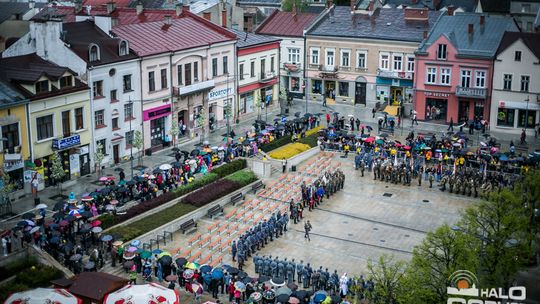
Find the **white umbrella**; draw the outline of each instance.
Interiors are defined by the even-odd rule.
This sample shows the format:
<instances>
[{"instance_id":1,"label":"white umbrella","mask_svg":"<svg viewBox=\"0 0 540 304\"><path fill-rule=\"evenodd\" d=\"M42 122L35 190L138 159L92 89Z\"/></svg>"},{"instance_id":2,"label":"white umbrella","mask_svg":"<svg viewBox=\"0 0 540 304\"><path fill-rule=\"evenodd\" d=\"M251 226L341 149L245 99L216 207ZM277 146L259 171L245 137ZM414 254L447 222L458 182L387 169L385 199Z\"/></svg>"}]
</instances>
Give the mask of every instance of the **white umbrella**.
<instances>
[{"instance_id":1,"label":"white umbrella","mask_svg":"<svg viewBox=\"0 0 540 304\"><path fill-rule=\"evenodd\" d=\"M3 303L10 304L22 303L29 304L55 303L70 304L78 304L83 302L65 289L38 288L31 290L22 292L14 293Z\"/></svg>"},{"instance_id":2,"label":"white umbrella","mask_svg":"<svg viewBox=\"0 0 540 304\"><path fill-rule=\"evenodd\" d=\"M178 304L179 302L178 294L176 290L172 290L155 283L149 283L151 284L139 285L128 285L116 291L105 296L102 304L129 303L163 303Z\"/></svg>"},{"instance_id":3,"label":"white umbrella","mask_svg":"<svg viewBox=\"0 0 540 304\"><path fill-rule=\"evenodd\" d=\"M104 230L100 227L93 227L92 230L92 232L97 233L99 233L103 231Z\"/></svg>"},{"instance_id":4,"label":"white umbrella","mask_svg":"<svg viewBox=\"0 0 540 304\"><path fill-rule=\"evenodd\" d=\"M167 170L169 170L173 167L169 164L163 164L159 166L159 169L166 171Z\"/></svg>"},{"instance_id":5,"label":"white umbrella","mask_svg":"<svg viewBox=\"0 0 540 304\"><path fill-rule=\"evenodd\" d=\"M47 204L41 203L39 204L34 208L39 209L45 209L49 206L45 205Z\"/></svg>"},{"instance_id":6,"label":"white umbrella","mask_svg":"<svg viewBox=\"0 0 540 304\"><path fill-rule=\"evenodd\" d=\"M38 226L34 227L30 230L30 233L34 233L40 230L40 227Z\"/></svg>"}]
</instances>

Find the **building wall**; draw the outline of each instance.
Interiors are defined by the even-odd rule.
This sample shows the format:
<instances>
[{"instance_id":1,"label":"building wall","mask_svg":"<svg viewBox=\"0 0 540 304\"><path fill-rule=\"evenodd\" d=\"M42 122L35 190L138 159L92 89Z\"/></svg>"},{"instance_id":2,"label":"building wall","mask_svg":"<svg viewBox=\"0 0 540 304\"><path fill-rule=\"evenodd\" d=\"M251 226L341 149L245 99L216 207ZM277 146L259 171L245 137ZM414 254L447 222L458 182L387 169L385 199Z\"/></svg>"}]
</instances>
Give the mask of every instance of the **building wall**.
<instances>
[{"instance_id":1,"label":"building wall","mask_svg":"<svg viewBox=\"0 0 540 304\"><path fill-rule=\"evenodd\" d=\"M0 109L0 133L2 126L11 124L16 123L18 124L19 139L20 147L20 153L23 161L29 158L30 155L28 135L28 127L26 111L26 105L19 105L8 109ZM4 165L4 151L0 151L0 163ZM4 146L0 144L0 146Z\"/></svg>"},{"instance_id":2,"label":"building wall","mask_svg":"<svg viewBox=\"0 0 540 304\"><path fill-rule=\"evenodd\" d=\"M0 32L4 40L0 41L0 51L3 51L5 48L5 43L7 39L12 38L19 38L25 35L29 30L29 21L25 20L7 20L0 24Z\"/></svg>"},{"instance_id":3,"label":"building wall","mask_svg":"<svg viewBox=\"0 0 540 304\"><path fill-rule=\"evenodd\" d=\"M509 47L498 55L494 63L494 69L491 114L492 118L490 124L491 128L495 130L516 134L521 133L522 125L519 119L519 112L533 115L535 112L534 124L540 122L540 70L538 67L539 58L537 58L521 40L517 40ZM530 76L529 91L525 92L521 92L521 75ZM511 90L504 90L504 74L512 74L512 83ZM521 51L521 61L515 61L515 51ZM500 111L504 114L504 119L498 120ZM534 134L533 130L529 130L530 135Z\"/></svg>"},{"instance_id":4,"label":"building wall","mask_svg":"<svg viewBox=\"0 0 540 304\"><path fill-rule=\"evenodd\" d=\"M524 32L534 32L534 22L539 9L540 9L540 2L528 1L511 1L510 12L516 21L519 28Z\"/></svg>"},{"instance_id":5,"label":"building wall","mask_svg":"<svg viewBox=\"0 0 540 304\"><path fill-rule=\"evenodd\" d=\"M304 49L304 37L277 37L283 40L280 42L280 78L281 86L287 89L289 92L294 93L295 97L302 97L304 94L302 87L304 80L303 70L305 66L304 61L305 56ZM298 62L296 62L298 69L296 72L288 71L284 66L285 62L286 63L290 64L289 55L289 49L294 48L299 49L299 58ZM293 87L293 83L292 78L294 78L297 84L296 89Z\"/></svg>"}]
</instances>

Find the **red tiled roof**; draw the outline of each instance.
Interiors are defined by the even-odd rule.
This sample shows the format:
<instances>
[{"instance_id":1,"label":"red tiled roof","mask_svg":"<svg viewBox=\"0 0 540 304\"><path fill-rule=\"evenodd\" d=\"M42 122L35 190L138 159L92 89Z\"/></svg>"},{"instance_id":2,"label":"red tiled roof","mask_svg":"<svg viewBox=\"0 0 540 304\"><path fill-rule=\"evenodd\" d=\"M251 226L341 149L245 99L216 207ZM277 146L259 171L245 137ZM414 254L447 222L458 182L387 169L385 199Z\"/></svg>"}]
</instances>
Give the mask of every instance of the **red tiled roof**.
<instances>
[{"instance_id":1,"label":"red tiled roof","mask_svg":"<svg viewBox=\"0 0 540 304\"><path fill-rule=\"evenodd\" d=\"M173 20L169 26L162 22L149 22L113 27L113 34L129 41L130 48L140 56L145 56L172 51L176 51L186 49L222 42L235 40L237 35L190 12L182 12L178 18Z\"/></svg>"},{"instance_id":2,"label":"red tiled roof","mask_svg":"<svg viewBox=\"0 0 540 304\"><path fill-rule=\"evenodd\" d=\"M265 21L259 26L255 32L258 34L271 35L278 36L301 37L303 36L303 30L305 29L317 18L318 14L312 13L297 13L296 16L291 12L286 12L275 10L271 15L267 17Z\"/></svg>"},{"instance_id":3,"label":"red tiled roof","mask_svg":"<svg viewBox=\"0 0 540 304\"><path fill-rule=\"evenodd\" d=\"M107 3L111 2L111 0L84 0L83 2L83 6L90 5L93 7L102 6L106 7ZM132 0L115 0L115 6L118 7L128 7L131 1Z\"/></svg>"}]
</instances>

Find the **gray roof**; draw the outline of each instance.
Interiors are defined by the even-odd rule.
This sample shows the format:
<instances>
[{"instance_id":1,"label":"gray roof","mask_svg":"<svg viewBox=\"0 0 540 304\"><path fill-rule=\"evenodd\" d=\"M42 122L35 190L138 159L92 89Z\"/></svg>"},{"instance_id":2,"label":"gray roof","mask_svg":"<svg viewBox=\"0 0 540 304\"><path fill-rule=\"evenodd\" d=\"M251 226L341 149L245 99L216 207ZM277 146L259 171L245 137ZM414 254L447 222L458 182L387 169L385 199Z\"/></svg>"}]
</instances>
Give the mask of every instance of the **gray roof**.
<instances>
[{"instance_id":1,"label":"gray roof","mask_svg":"<svg viewBox=\"0 0 540 304\"><path fill-rule=\"evenodd\" d=\"M325 16L307 33L307 35L318 36L341 37L376 39L415 42L421 42L423 38L423 32L429 30L434 24L436 20L442 13L438 11L428 11L428 22L424 21L412 21L404 19L405 9L387 8L378 9L372 16L356 14L352 15L349 6L337 6Z\"/></svg>"},{"instance_id":2,"label":"gray roof","mask_svg":"<svg viewBox=\"0 0 540 304\"><path fill-rule=\"evenodd\" d=\"M534 24L536 28L537 27L540 27L540 7L539 7L535 20Z\"/></svg>"},{"instance_id":3,"label":"gray roof","mask_svg":"<svg viewBox=\"0 0 540 304\"><path fill-rule=\"evenodd\" d=\"M412 0L386 0L386 4L393 6L391 7L396 7L402 5L404 6L417 8L426 7L432 10L436 10L440 8L435 5L436 3L432 0L419 0L415 2L414 4Z\"/></svg>"},{"instance_id":4,"label":"gray roof","mask_svg":"<svg viewBox=\"0 0 540 304\"><path fill-rule=\"evenodd\" d=\"M246 6L254 6L252 5L267 7L269 6L274 7L281 7L281 0L237 0L237 4L241 6L243 5Z\"/></svg>"},{"instance_id":5,"label":"gray roof","mask_svg":"<svg viewBox=\"0 0 540 304\"><path fill-rule=\"evenodd\" d=\"M480 18L481 14L469 13L458 13L453 16L443 15L433 28L428 37L420 46L418 50L419 53L425 53L428 47L434 43L438 38L444 35L452 42L453 46L457 49L458 55L470 57L490 58L494 56L505 31L519 31L512 17L495 15L485 15L485 21L483 26L480 25ZM473 35L468 35L468 25L473 23Z\"/></svg>"},{"instance_id":6,"label":"gray roof","mask_svg":"<svg viewBox=\"0 0 540 304\"><path fill-rule=\"evenodd\" d=\"M190 2L190 11L196 14L198 14L218 4L219 2L219 0L205 0L203 1L196 1Z\"/></svg>"},{"instance_id":7,"label":"gray roof","mask_svg":"<svg viewBox=\"0 0 540 304\"><path fill-rule=\"evenodd\" d=\"M280 41L280 39L271 36L254 34L255 33L250 33L234 29L230 29L228 30L236 34L238 38L237 43L237 47L239 48L250 47L256 45Z\"/></svg>"},{"instance_id":8,"label":"gray roof","mask_svg":"<svg viewBox=\"0 0 540 304\"><path fill-rule=\"evenodd\" d=\"M28 100L8 83L0 79L0 109L4 108L8 108L16 105L29 102Z\"/></svg>"},{"instance_id":9,"label":"gray roof","mask_svg":"<svg viewBox=\"0 0 540 304\"><path fill-rule=\"evenodd\" d=\"M11 18L11 16L15 15L16 14L20 14L22 15L26 13L30 10L29 3L27 2L0 2L0 23L1 23ZM35 3L35 7L42 7L46 4L42 3Z\"/></svg>"}]
</instances>

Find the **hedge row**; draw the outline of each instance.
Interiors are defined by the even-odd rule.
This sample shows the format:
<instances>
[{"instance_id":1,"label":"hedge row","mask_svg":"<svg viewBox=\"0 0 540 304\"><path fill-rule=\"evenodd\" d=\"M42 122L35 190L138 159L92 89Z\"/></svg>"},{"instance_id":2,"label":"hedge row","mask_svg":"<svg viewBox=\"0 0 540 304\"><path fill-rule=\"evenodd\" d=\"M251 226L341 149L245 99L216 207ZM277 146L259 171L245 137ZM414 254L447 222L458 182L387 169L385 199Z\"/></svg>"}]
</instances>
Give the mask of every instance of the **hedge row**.
<instances>
[{"instance_id":1,"label":"hedge row","mask_svg":"<svg viewBox=\"0 0 540 304\"><path fill-rule=\"evenodd\" d=\"M224 178L241 184L242 186L243 187L257 180L258 178L255 173L249 170L243 170L234 173Z\"/></svg>"},{"instance_id":2,"label":"hedge row","mask_svg":"<svg viewBox=\"0 0 540 304\"><path fill-rule=\"evenodd\" d=\"M233 173L243 169L247 167L247 163L245 159L237 159L233 161L220 166L215 168L211 172L215 174L220 178L222 178Z\"/></svg>"},{"instance_id":3,"label":"hedge row","mask_svg":"<svg viewBox=\"0 0 540 304\"><path fill-rule=\"evenodd\" d=\"M50 281L61 278L63 275L61 271L53 267L47 266L40 264L34 260L30 260L31 262L26 262L24 261L20 264L24 264L28 266L26 269L19 270L14 280L1 286L0 291L0 302L2 302L13 293L41 287L46 287L50 286Z\"/></svg>"},{"instance_id":4,"label":"hedge row","mask_svg":"<svg viewBox=\"0 0 540 304\"><path fill-rule=\"evenodd\" d=\"M276 149L286 145L292 143L292 136L284 136L269 143L265 144L260 147L261 150L268 153L268 152ZM320 126L306 131L306 137L300 139L298 142L306 144L312 147L317 146L318 131L324 127Z\"/></svg>"},{"instance_id":5,"label":"hedge row","mask_svg":"<svg viewBox=\"0 0 540 304\"><path fill-rule=\"evenodd\" d=\"M242 187L240 183L227 179L221 179L187 195L187 196L182 199L182 203L191 205L197 207L201 207L206 205L211 202L224 196Z\"/></svg>"}]
</instances>

